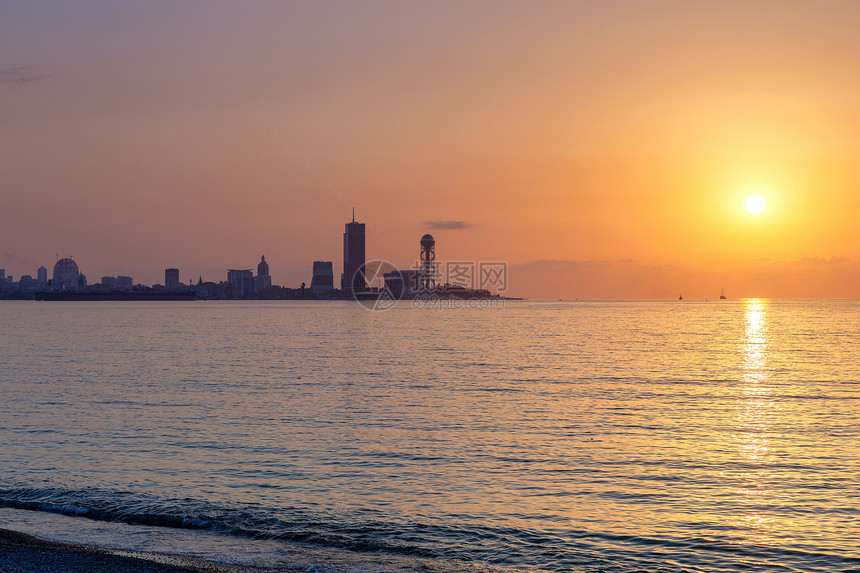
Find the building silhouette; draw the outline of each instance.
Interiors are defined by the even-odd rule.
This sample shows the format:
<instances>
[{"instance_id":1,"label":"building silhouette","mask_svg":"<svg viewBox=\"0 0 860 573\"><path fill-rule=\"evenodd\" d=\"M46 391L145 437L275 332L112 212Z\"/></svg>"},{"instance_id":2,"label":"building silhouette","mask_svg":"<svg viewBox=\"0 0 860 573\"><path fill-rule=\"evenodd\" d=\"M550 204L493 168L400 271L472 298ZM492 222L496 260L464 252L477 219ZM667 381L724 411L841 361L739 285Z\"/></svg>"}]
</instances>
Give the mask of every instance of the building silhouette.
<instances>
[{"instance_id":1,"label":"building silhouette","mask_svg":"<svg viewBox=\"0 0 860 573\"><path fill-rule=\"evenodd\" d=\"M404 297L412 297L419 289L421 275L421 271L416 269L404 270L395 269L387 273L383 273L384 289L395 299L398 300Z\"/></svg>"},{"instance_id":2,"label":"building silhouette","mask_svg":"<svg viewBox=\"0 0 860 573\"><path fill-rule=\"evenodd\" d=\"M179 289L180 282L179 279L179 270L175 268L169 268L165 270L165 280L164 285L166 290L171 291L175 291Z\"/></svg>"},{"instance_id":3,"label":"building silhouette","mask_svg":"<svg viewBox=\"0 0 860 573\"><path fill-rule=\"evenodd\" d=\"M269 270L269 266L265 259L265 256L261 256L261 260L257 267L257 275L255 278L255 288L256 292L261 292L269 288L272 284Z\"/></svg>"},{"instance_id":4,"label":"building silhouette","mask_svg":"<svg viewBox=\"0 0 860 573\"><path fill-rule=\"evenodd\" d=\"M31 275L22 275L17 283L19 288L20 292L26 293L31 295L37 291L38 287L38 280L33 278Z\"/></svg>"},{"instance_id":5,"label":"building silhouette","mask_svg":"<svg viewBox=\"0 0 860 573\"><path fill-rule=\"evenodd\" d=\"M435 251L435 240L433 236L429 234L425 234L420 241L420 269L421 273L420 282L420 287L426 291L433 290L436 286L435 282L436 274Z\"/></svg>"},{"instance_id":6,"label":"building silhouette","mask_svg":"<svg viewBox=\"0 0 860 573\"><path fill-rule=\"evenodd\" d=\"M234 298L239 298L244 297L254 293L254 276L252 270L248 269L237 270L235 269L228 269L227 274L227 282Z\"/></svg>"},{"instance_id":7,"label":"building silhouette","mask_svg":"<svg viewBox=\"0 0 860 573\"><path fill-rule=\"evenodd\" d=\"M57 291L78 290L85 286L85 276L83 279L83 285L81 280L83 275L80 274L78 266L72 258L67 257L58 260L54 266L52 280L52 290Z\"/></svg>"},{"instance_id":8,"label":"building silhouette","mask_svg":"<svg viewBox=\"0 0 860 573\"><path fill-rule=\"evenodd\" d=\"M333 265L331 261L314 261L313 266L313 272L311 284L311 292L316 295L320 294L324 294L332 291L334 287L333 282Z\"/></svg>"},{"instance_id":9,"label":"building silhouette","mask_svg":"<svg viewBox=\"0 0 860 573\"><path fill-rule=\"evenodd\" d=\"M40 266L37 270L37 278L40 290L45 290L47 287L48 278L47 280L47 270L44 266Z\"/></svg>"},{"instance_id":10,"label":"building silhouette","mask_svg":"<svg viewBox=\"0 0 860 573\"><path fill-rule=\"evenodd\" d=\"M133 282L131 277L119 275L121 276L102 276L100 283L104 289L111 290L131 291L133 287Z\"/></svg>"},{"instance_id":11,"label":"building silhouette","mask_svg":"<svg viewBox=\"0 0 860 573\"><path fill-rule=\"evenodd\" d=\"M363 291L367 289L364 269L365 263L365 224L355 222L353 208L353 220L345 225L345 231L343 237L344 251L343 274L341 280L341 288L345 294L350 294Z\"/></svg>"}]
</instances>

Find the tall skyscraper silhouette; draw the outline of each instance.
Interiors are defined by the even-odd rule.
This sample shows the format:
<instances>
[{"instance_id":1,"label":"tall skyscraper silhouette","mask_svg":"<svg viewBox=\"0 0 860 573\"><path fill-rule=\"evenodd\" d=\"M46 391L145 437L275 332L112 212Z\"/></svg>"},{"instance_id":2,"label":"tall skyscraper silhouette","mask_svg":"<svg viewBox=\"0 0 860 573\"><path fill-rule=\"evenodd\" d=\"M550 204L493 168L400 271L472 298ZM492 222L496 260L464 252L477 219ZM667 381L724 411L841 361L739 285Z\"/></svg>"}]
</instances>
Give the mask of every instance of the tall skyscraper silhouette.
<instances>
[{"instance_id":1,"label":"tall skyscraper silhouette","mask_svg":"<svg viewBox=\"0 0 860 573\"><path fill-rule=\"evenodd\" d=\"M364 271L365 261L365 224L356 222L353 208L353 220L345 225L345 231L343 236L344 244L344 253L343 274L341 280L341 289L347 294L367 290Z\"/></svg>"},{"instance_id":2,"label":"tall skyscraper silhouette","mask_svg":"<svg viewBox=\"0 0 860 573\"><path fill-rule=\"evenodd\" d=\"M175 268L169 268L165 270L165 289L169 291L174 291L179 289L179 270Z\"/></svg>"}]
</instances>

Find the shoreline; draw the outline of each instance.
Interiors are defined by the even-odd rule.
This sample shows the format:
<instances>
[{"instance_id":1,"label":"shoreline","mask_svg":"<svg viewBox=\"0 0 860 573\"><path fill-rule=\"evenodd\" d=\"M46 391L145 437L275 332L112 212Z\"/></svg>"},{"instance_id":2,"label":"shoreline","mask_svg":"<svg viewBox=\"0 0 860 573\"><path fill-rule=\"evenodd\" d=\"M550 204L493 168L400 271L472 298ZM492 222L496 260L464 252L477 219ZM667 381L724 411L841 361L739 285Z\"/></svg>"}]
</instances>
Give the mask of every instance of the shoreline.
<instances>
[{"instance_id":1,"label":"shoreline","mask_svg":"<svg viewBox=\"0 0 860 573\"><path fill-rule=\"evenodd\" d=\"M485 563L394 555L373 551L364 553L329 547L319 547L268 540L237 538L204 531L96 520L59 513L0 507L0 572L51 573L279 573L316 571L320 573L410 573L416 571L431 573L522 573L522 568L493 566Z\"/></svg>"},{"instance_id":2,"label":"shoreline","mask_svg":"<svg viewBox=\"0 0 860 573\"><path fill-rule=\"evenodd\" d=\"M92 546L49 541L18 531L0 528L0 571L74 573L97 571L124 573L271 573L290 571L284 567L276 569L227 564L196 558L154 553L150 554L140 552L108 550Z\"/></svg>"}]
</instances>

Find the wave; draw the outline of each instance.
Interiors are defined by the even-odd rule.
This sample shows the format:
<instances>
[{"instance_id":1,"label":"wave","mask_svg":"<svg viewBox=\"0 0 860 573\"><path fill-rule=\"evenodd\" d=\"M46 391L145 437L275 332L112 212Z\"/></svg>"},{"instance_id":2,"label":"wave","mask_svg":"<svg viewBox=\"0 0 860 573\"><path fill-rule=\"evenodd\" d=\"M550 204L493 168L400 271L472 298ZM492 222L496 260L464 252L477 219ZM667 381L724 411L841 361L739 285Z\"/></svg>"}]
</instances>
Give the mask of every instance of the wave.
<instances>
[{"instance_id":1,"label":"wave","mask_svg":"<svg viewBox=\"0 0 860 573\"><path fill-rule=\"evenodd\" d=\"M278 540L316 544L358 551L380 551L424 557L436 557L435 552L421 546L397 541L398 527L381 522L355 523L339 523L296 508L290 508L286 516L283 509L273 511L251 505L233 508L216 506L204 501L189 498L159 499L138 493L108 491L91 488L76 490L57 488L16 488L0 490L0 507L49 512L109 522L187 529L210 530L225 534L242 536L254 539ZM395 534L393 543L373 536L379 533Z\"/></svg>"},{"instance_id":2,"label":"wave","mask_svg":"<svg viewBox=\"0 0 860 573\"><path fill-rule=\"evenodd\" d=\"M699 538L671 539L569 529L554 533L526 529L458 526L454 521L446 524L413 522L407 523L318 514L301 508L268 509L251 504L232 507L217 506L205 501L188 498L158 499L145 494L88 488L80 490L46 487L0 489L0 507L49 512L110 522L198 530L209 530L221 534L256 539L303 543L325 548L518 567L547 571L592 571L625 572L658 568L693 571L777 571L851 570L860 567L859 557L761 545L742 545L725 540Z\"/></svg>"}]
</instances>

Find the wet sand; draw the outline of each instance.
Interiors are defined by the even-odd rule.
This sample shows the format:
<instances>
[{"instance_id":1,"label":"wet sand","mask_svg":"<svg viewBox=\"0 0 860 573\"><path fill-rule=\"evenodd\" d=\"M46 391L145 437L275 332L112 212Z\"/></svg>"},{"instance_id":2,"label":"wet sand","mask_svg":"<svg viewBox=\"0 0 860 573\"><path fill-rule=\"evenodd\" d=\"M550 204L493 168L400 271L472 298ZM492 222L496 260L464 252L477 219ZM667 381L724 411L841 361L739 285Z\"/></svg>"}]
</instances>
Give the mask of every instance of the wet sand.
<instances>
[{"instance_id":1,"label":"wet sand","mask_svg":"<svg viewBox=\"0 0 860 573\"><path fill-rule=\"evenodd\" d=\"M141 573L270 573L276 571L289 571L289 569L267 569L230 565L197 559L154 554L143 558L138 554L130 552L107 551L92 547L45 541L23 533L0 529L0 573L13 572L33 572L76 573L92 572Z\"/></svg>"}]
</instances>

